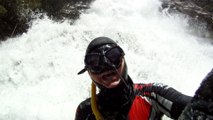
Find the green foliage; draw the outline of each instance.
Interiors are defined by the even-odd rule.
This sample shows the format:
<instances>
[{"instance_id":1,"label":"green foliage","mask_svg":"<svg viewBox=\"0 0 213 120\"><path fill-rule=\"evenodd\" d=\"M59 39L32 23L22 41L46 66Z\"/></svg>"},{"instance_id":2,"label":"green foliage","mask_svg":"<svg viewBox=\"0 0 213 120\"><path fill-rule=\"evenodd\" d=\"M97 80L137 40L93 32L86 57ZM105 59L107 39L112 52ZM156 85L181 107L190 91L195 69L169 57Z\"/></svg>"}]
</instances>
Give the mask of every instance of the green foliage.
<instances>
[{"instance_id":1,"label":"green foliage","mask_svg":"<svg viewBox=\"0 0 213 120\"><path fill-rule=\"evenodd\" d=\"M32 10L38 8L40 8L41 4L40 0L24 0L24 4L26 8L30 8Z\"/></svg>"},{"instance_id":2,"label":"green foliage","mask_svg":"<svg viewBox=\"0 0 213 120\"><path fill-rule=\"evenodd\" d=\"M205 4L204 9L205 9L211 12L213 12L213 3L211 3L206 5Z\"/></svg>"},{"instance_id":3,"label":"green foliage","mask_svg":"<svg viewBox=\"0 0 213 120\"><path fill-rule=\"evenodd\" d=\"M5 7L1 5L0 6L0 16L1 16L7 13L7 11Z\"/></svg>"},{"instance_id":4,"label":"green foliage","mask_svg":"<svg viewBox=\"0 0 213 120\"><path fill-rule=\"evenodd\" d=\"M15 2L16 2L19 9L29 9L33 10L40 7L41 6L41 2L40 4L41 0L15 0Z\"/></svg>"}]
</instances>

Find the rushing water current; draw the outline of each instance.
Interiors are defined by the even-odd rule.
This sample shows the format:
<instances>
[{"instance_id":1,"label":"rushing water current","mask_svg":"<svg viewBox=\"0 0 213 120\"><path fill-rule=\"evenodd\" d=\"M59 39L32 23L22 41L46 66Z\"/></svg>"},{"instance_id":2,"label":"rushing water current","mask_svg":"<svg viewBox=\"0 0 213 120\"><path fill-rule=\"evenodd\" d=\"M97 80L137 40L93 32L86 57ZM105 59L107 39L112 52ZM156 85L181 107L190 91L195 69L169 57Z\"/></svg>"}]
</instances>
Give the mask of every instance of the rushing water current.
<instances>
[{"instance_id":1,"label":"rushing water current","mask_svg":"<svg viewBox=\"0 0 213 120\"><path fill-rule=\"evenodd\" d=\"M0 114L0 120L74 120L75 112L77 106L81 101L90 96L90 87L91 81L87 73L80 75L76 73L84 67L83 61L85 50L89 42L96 37L103 36L109 37L117 41L120 46L124 49L126 61L128 66L128 71L134 82L142 82L146 83L153 82L158 82L166 84L173 87L183 93L189 95L193 95L195 91L204 77L210 70L213 66L213 46L209 40L200 36L199 31L194 33L196 27L192 27L188 24L187 19L181 15L172 15L160 10L161 3L157 0L97 0L91 4L90 9L82 13L79 19L74 22L74 24L70 24L69 20L62 22L55 22L47 17L41 19L37 19L32 23L32 27L24 34L15 38L11 38L0 44Z\"/></svg>"}]
</instances>

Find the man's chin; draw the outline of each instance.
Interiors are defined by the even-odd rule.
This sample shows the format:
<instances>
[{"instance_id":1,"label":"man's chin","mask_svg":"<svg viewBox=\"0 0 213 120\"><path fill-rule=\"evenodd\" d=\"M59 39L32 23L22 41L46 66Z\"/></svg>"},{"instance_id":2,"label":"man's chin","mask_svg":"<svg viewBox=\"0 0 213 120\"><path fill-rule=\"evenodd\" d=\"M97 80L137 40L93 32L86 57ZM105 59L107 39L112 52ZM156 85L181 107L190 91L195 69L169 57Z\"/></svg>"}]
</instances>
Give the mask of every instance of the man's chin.
<instances>
[{"instance_id":1,"label":"man's chin","mask_svg":"<svg viewBox=\"0 0 213 120\"><path fill-rule=\"evenodd\" d=\"M120 79L118 80L113 82L108 84L109 85L105 85L106 88L114 88L118 86L121 80Z\"/></svg>"}]
</instances>

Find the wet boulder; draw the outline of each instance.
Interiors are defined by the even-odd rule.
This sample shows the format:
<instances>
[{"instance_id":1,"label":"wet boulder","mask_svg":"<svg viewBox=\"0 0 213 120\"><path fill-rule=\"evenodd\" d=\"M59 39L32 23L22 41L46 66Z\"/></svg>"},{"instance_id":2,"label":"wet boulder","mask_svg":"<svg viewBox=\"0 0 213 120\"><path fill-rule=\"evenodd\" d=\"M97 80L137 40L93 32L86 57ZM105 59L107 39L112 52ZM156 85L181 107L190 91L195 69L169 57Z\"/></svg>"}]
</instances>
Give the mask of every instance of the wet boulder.
<instances>
[{"instance_id":1,"label":"wet boulder","mask_svg":"<svg viewBox=\"0 0 213 120\"><path fill-rule=\"evenodd\" d=\"M206 30L210 31L211 36L213 36L213 0L161 0L163 4L162 3L162 8L165 9L167 9L169 13L179 13L183 14L190 19L189 21L190 23L188 24L194 25L195 23L198 24L204 24Z\"/></svg>"}]
</instances>

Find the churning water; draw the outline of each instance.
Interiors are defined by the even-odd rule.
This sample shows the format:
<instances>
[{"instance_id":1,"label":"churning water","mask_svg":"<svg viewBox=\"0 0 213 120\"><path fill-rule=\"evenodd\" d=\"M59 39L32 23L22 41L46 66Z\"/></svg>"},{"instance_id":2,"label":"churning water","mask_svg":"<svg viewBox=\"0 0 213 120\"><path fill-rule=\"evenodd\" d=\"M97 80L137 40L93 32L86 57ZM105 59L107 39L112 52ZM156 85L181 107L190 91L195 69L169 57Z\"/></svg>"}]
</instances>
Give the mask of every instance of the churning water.
<instances>
[{"instance_id":1,"label":"churning water","mask_svg":"<svg viewBox=\"0 0 213 120\"><path fill-rule=\"evenodd\" d=\"M159 11L161 4L158 0L98 0L91 4L91 8L85 12L81 14L80 18L72 25L67 21L61 23L55 22L46 17L42 19L38 19L34 21L32 26L27 33L13 39L9 39L0 45L0 120L73 120L75 115L75 110L77 106L81 101L90 96L90 85L91 81L86 73L79 76L76 73L84 67L83 62L85 50L89 42L96 37L103 36L109 37L117 41L125 51L129 74L135 82L142 82L146 83L153 82L160 82L171 86L185 94L189 95L193 95L200 82L213 66L213 47L209 40L194 34L193 29L187 24L187 19L180 15L170 15L163 11Z\"/></svg>"}]
</instances>

